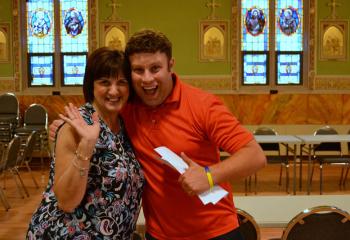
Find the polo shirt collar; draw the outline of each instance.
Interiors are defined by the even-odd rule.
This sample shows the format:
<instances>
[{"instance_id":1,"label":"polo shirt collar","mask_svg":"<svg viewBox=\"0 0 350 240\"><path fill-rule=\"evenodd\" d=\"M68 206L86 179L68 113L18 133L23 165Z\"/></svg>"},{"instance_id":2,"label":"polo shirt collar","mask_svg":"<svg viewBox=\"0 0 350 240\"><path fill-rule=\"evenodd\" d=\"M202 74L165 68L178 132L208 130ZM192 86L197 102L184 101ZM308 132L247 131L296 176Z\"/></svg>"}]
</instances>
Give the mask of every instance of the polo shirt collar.
<instances>
[{"instance_id":1,"label":"polo shirt collar","mask_svg":"<svg viewBox=\"0 0 350 240\"><path fill-rule=\"evenodd\" d=\"M180 96L181 90L180 92L181 86L180 81L175 73L172 73L173 87L173 89L170 95L168 96L163 104L165 104L176 103L180 101Z\"/></svg>"}]
</instances>

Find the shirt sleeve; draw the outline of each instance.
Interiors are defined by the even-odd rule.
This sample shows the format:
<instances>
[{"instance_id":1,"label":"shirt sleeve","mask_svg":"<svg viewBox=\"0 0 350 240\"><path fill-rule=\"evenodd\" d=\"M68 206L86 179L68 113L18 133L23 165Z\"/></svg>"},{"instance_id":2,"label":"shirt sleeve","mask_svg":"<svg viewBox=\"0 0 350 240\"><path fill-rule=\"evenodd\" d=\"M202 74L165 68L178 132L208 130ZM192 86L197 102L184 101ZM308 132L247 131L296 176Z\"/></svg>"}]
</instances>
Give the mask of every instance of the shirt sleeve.
<instances>
[{"instance_id":1,"label":"shirt sleeve","mask_svg":"<svg viewBox=\"0 0 350 240\"><path fill-rule=\"evenodd\" d=\"M232 154L241 148L253 139L252 133L242 126L235 116L228 109L219 98L213 95L209 95L206 99L206 104L202 104L206 106L206 110L204 111L205 127L205 131L208 137L212 142L216 143L219 148Z\"/></svg>"}]
</instances>

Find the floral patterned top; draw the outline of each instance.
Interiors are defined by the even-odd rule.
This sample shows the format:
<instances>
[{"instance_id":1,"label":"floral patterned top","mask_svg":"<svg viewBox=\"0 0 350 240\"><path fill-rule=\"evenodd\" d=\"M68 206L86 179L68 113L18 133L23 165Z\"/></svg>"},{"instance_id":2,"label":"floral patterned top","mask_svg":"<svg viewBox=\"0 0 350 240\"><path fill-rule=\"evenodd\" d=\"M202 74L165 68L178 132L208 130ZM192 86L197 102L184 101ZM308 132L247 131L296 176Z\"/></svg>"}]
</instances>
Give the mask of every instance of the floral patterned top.
<instances>
[{"instance_id":1,"label":"floral patterned top","mask_svg":"<svg viewBox=\"0 0 350 240\"><path fill-rule=\"evenodd\" d=\"M51 162L48 186L43 194L42 200L38 208L34 213L31 220L27 234L26 239L73 239L80 240L91 239L95 240L120 239L130 239L135 228L140 209L140 202L145 179L139 163L135 158L132 147L125 131L124 126L121 120L121 130L117 135L113 133L105 123L100 119L101 130L91 161L88 177L87 187L84 198L78 207L71 213L64 212L58 208L58 204L53 189L55 158ZM87 103L79 109L84 119L88 124L92 124L92 113L95 111L90 103Z\"/></svg>"}]
</instances>

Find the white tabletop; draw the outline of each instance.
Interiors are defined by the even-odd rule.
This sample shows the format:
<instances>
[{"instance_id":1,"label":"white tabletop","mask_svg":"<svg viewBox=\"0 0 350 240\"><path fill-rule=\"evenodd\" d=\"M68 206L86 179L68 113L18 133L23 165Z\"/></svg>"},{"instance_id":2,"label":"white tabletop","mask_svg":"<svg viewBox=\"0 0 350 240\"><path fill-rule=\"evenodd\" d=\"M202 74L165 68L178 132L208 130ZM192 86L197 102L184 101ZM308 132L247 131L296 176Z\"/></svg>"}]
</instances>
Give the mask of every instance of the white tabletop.
<instances>
[{"instance_id":1,"label":"white tabletop","mask_svg":"<svg viewBox=\"0 0 350 240\"><path fill-rule=\"evenodd\" d=\"M303 143L310 144L318 144L324 142L350 142L350 134L337 134L333 135L297 135L295 136L303 141Z\"/></svg>"},{"instance_id":2,"label":"white tabletop","mask_svg":"<svg viewBox=\"0 0 350 240\"><path fill-rule=\"evenodd\" d=\"M292 135L254 135L255 138L258 143L283 143L294 144L303 143L303 140Z\"/></svg>"}]
</instances>

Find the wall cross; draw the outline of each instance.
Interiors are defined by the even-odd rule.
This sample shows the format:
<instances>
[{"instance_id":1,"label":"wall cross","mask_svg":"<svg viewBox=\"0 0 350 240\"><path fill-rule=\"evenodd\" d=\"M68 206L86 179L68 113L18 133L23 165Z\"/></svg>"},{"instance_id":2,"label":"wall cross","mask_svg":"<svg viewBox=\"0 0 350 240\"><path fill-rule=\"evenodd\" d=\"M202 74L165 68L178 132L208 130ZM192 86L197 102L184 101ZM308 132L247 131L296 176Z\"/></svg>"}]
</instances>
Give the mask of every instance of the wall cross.
<instances>
[{"instance_id":1,"label":"wall cross","mask_svg":"<svg viewBox=\"0 0 350 240\"><path fill-rule=\"evenodd\" d=\"M206 7L211 8L211 13L209 17L208 15L208 19L216 19L215 12L215 8L217 8L221 6L222 5L218 3L217 4L215 0L211 0L211 2L208 2L206 5Z\"/></svg>"}]
</instances>

